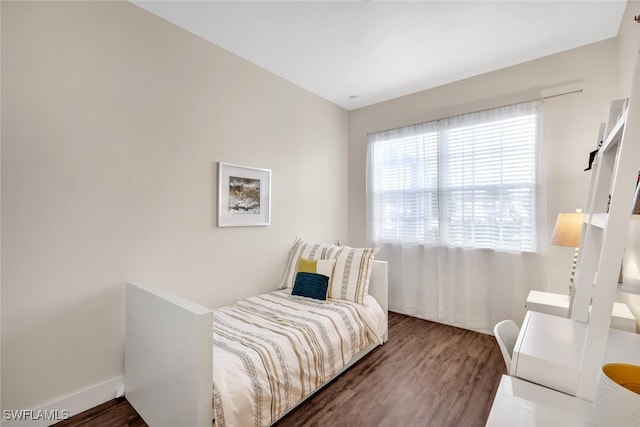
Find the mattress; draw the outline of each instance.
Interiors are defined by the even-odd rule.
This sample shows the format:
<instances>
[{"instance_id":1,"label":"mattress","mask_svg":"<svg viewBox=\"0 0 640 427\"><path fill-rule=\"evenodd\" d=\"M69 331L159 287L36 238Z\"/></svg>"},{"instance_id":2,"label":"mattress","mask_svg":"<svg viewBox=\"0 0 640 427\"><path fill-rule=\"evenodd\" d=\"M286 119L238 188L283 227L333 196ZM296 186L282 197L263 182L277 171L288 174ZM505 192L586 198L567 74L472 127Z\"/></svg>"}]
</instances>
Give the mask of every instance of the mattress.
<instances>
[{"instance_id":1,"label":"mattress","mask_svg":"<svg viewBox=\"0 0 640 427\"><path fill-rule=\"evenodd\" d=\"M213 387L213 410L216 426L268 426L342 370L360 352L373 344L381 344L386 328L386 315L374 298L368 295L362 304L341 300L320 301L291 295L290 290L280 290L270 293L248 298L230 305L214 310Z\"/></svg>"}]
</instances>

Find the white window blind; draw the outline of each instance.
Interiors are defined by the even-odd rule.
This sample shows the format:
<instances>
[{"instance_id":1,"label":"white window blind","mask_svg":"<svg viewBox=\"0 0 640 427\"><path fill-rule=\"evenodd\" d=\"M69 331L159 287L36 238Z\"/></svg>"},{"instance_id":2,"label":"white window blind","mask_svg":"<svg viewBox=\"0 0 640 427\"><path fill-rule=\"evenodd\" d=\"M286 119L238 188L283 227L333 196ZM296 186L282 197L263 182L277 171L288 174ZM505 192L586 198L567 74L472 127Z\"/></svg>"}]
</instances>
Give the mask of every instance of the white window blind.
<instances>
[{"instance_id":1,"label":"white window blind","mask_svg":"<svg viewBox=\"0 0 640 427\"><path fill-rule=\"evenodd\" d=\"M529 102L425 123L370 135L369 142L370 221L373 243L398 242L455 247L526 251L536 251L536 191L538 128L538 102Z\"/></svg>"}]
</instances>

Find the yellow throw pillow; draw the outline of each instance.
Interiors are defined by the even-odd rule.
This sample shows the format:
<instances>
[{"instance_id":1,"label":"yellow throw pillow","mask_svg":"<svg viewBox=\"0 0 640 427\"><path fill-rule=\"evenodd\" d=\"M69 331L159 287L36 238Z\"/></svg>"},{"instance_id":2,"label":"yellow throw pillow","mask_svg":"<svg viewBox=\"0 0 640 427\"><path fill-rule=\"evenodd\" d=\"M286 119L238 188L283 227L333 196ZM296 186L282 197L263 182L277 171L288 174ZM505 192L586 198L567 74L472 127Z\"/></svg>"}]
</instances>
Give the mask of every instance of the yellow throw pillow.
<instances>
[{"instance_id":1,"label":"yellow throw pillow","mask_svg":"<svg viewBox=\"0 0 640 427\"><path fill-rule=\"evenodd\" d=\"M298 259L297 272L299 272L316 273L317 269L317 260L311 260L303 258Z\"/></svg>"},{"instance_id":2,"label":"yellow throw pillow","mask_svg":"<svg viewBox=\"0 0 640 427\"><path fill-rule=\"evenodd\" d=\"M303 272L326 275L330 280L332 278L335 260L311 260L303 258L298 259L297 272Z\"/></svg>"}]
</instances>

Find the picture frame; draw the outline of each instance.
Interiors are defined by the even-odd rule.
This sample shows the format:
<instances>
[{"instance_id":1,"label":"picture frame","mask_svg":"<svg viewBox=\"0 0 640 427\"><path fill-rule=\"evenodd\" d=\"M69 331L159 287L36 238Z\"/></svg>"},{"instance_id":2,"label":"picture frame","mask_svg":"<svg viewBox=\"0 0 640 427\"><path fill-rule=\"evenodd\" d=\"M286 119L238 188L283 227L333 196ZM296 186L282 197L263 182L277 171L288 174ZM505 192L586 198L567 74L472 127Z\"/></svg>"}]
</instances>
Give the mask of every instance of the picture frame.
<instances>
[{"instance_id":1,"label":"picture frame","mask_svg":"<svg viewBox=\"0 0 640 427\"><path fill-rule=\"evenodd\" d=\"M221 162L218 162L218 216L217 221L218 227L263 226L270 225L271 207L271 170L267 169L244 166Z\"/></svg>"}]
</instances>

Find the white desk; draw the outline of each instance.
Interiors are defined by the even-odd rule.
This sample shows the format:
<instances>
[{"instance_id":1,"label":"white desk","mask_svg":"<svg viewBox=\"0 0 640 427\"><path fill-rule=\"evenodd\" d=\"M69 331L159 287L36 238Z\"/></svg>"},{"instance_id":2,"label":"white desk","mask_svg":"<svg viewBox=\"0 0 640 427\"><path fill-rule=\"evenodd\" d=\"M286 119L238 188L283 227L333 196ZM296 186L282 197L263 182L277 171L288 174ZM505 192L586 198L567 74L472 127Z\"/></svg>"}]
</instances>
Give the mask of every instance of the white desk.
<instances>
[{"instance_id":1,"label":"white desk","mask_svg":"<svg viewBox=\"0 0 640 427\"><path fill-rule=\"evenodd\" d=\"M561 294L531 290L529 293L526 302L526 308L531 311L535 311L562 317L568 317L569 303L569 296L565 294ZM636 333L636 319L626 304L615 302L612 311L611 324L611 328L629 331Z\"/></svg>"},{"instance_id":2,"label":"white desk","mask_svg":"<svg viewBox=\"0 0 640 427\"><path fill-rule=\"evenodd\" d=\"M582 363L582 353L587 330L586 324L569 319L532 311L528 311L525 318L513 351L511 374L520 378L575 396ZM610 329L605 357L603 363L615 362L622 363L640 364L640 335L615 329Z\"/></svg>"},{"instance_id":3,"label":"white desk","mask_svg":"<svg viewBox=\"0 0 640 427\"><path fill-rule=\"evenodd\" d=\"M594 417L594 411L592 403L556 391L509 376L503 375L492 406L486 425L488 427L550 427L554 426L571 427L590 427L595 426Z\"/></svg>"}]
</instances>

